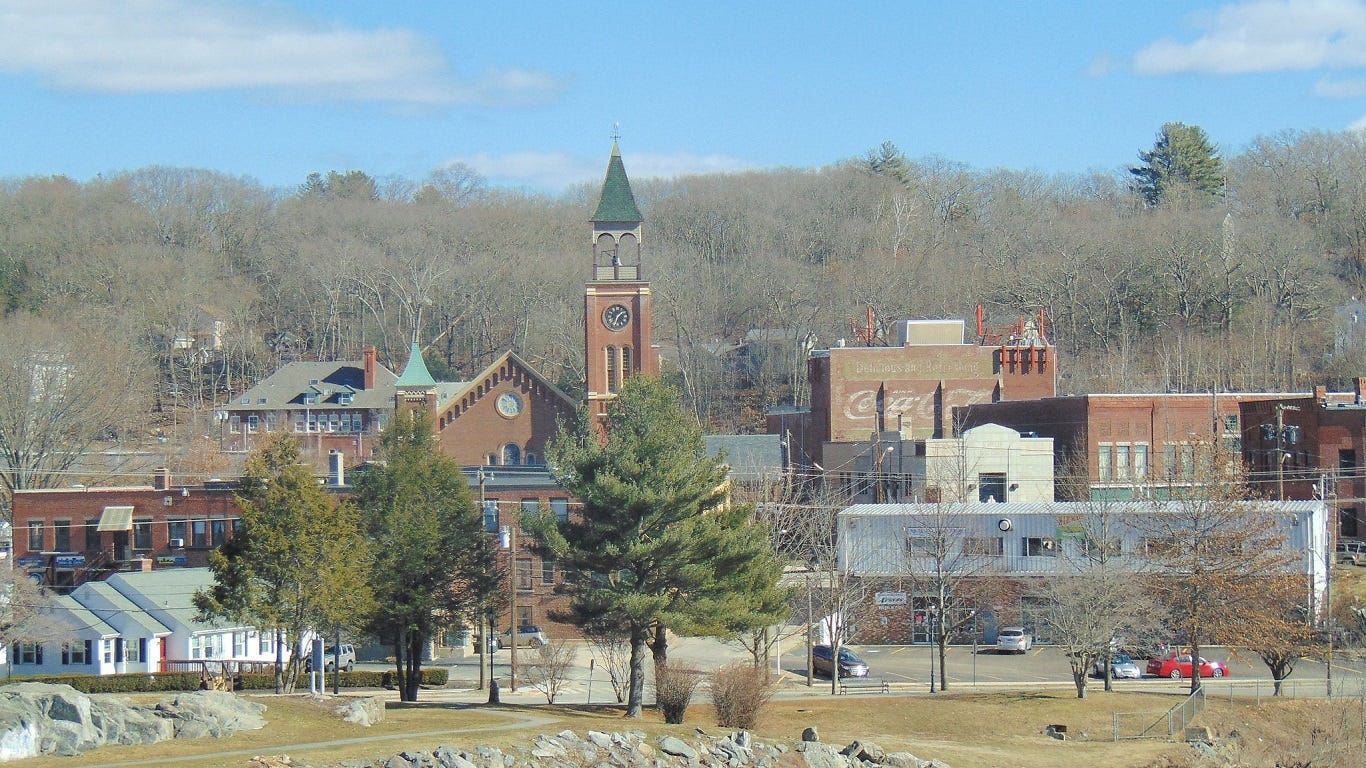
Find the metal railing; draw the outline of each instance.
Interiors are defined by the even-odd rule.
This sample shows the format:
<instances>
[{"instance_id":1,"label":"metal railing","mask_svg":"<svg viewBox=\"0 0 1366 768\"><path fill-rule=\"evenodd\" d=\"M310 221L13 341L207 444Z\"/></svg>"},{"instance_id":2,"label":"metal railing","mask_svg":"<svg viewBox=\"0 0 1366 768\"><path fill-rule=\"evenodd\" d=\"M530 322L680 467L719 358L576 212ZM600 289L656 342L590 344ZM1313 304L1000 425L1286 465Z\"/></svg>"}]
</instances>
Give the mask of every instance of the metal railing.
<instances>
[{"instance_id":1,"label":"metal railing","mask_svg":"<svg viewBox=\"0 0 1366 768\"><path fill-rule=\"evenodd\" d=\"M1112 735L1114 741L1143 738L1169 738L1185 730L1204 709L1206 701L1205 687L1202 686L1166 712L1154 719L1151 713L1113 713Z\"/></svg>"}]
</instances>

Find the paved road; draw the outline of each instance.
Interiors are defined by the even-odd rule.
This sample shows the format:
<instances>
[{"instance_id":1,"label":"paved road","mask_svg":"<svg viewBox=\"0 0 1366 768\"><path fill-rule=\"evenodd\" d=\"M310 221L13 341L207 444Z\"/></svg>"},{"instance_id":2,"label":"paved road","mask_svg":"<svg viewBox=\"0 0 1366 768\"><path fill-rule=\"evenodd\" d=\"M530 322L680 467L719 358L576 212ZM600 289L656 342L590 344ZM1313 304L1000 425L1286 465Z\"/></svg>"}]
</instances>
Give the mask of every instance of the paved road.
<instances>
[{"instance_id":1,"label":"paved road","mask_svg":"<svg viewBox=\"0 0 1366 768\"><path fill-rule=\"evenodd\" d=\"M950 689L1020 687L1072 687L1068 659L1054 647L1039 646L1024 655L998 654L993 647L951 646L946 653ZM892 683L897 693L929 692L931 647L923 646L851 646L870 664L871 674ZM1229 678L1205 681L1211 695L1269 696L1273 686L1268 670L1254 653L1220 648L1205 649L1204 656L1225 661L1231 669ZM570 680L558 701L578 703L607 703L614 697L602 660L593 659L590 646L581 645ZM709 670L730 662L748 660L748 653L736 646L708 639L680 638L672 640L670 658L689 666ZM781 696L829 693L829 680L817 677L811 689L806 688L805 644L797 642L784 645L777 668L784 683ZM529 683L528 672L537 657L536 651L524 649L518 652L520 672L517 692L509 690L507 649L494 654L495 671L504 701L527 703L545 700ZM478 682L480 657L438 661L449 669L451 682L447 695L466 702L480 700L488 694L474 689ZM1302 660L1284 686L1286 695L1300 697L1323 696L1326 670L1321 662ZM1366 686L1366 663L1345 657L1336 661L1332 672L1336 694L1359 697ZM1114 681L1115 688L1178 692L1189 688L1189 680L1148 679ZM368 668L385 669L385 665L361 665ZM1092 679L1090 685L1101 686L1103 681Z\"/></svg>"}]
</instances>

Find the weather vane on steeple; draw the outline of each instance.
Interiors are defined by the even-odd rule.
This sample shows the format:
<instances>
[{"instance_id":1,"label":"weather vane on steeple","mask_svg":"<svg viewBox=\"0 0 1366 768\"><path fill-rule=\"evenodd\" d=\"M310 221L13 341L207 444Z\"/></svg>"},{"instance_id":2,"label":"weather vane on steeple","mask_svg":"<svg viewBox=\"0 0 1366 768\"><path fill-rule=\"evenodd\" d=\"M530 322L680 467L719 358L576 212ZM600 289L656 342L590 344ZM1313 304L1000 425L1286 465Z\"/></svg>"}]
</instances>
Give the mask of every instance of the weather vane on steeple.
<instances>
[{"instance_id":1,"label":"weather vane on steeple","mask_svg":"<svg viewBox=\"0 0 1366 768\"><path fill-rule=\"evenodd\" d=\"M614 122L613 127L613 132L611 138L615 141L619 140L620 136L619 126L620 127L619 122Z\"/></svg>"}]
</instances>

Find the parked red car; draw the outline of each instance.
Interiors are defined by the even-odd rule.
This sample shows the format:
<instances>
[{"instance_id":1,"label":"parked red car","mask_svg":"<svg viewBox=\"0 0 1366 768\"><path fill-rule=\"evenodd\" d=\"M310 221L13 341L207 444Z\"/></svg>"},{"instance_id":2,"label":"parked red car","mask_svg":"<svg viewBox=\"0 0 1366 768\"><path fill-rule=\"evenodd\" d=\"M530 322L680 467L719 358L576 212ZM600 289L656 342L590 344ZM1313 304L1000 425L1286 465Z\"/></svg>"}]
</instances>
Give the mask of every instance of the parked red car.
<instances>
[{"instance_id":1,"label":"parked red car","mask_svg":"<svg viewBox=\"0 0 1366 768\"><path fill-rule=\"evenodd\" d=\"M1163 657L1150 659L1147 665L1146 674L1150 676L1165 677L1173 679L1190 678L1192 674L1192 657L1188 654L1170 653ZM1200 658L1200 677L1224 677L1229 675L1228 667L1223 662Z\"/></svg>"}]
</instances>

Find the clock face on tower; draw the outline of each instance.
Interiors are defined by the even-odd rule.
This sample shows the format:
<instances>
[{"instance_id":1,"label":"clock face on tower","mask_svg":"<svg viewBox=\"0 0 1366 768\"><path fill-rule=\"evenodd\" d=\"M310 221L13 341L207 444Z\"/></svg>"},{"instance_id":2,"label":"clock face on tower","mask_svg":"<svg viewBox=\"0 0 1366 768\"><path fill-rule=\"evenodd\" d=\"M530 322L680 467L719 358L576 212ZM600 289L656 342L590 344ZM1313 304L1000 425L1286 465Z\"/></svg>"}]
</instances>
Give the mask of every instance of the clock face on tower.
<instances>
[{"instance_id":1,"label":"clock face on tower","mask_svg":"<svg viewBox=\"0 0 1366 768\"><path fill-rule=\"evenodd\" d=\"M602 320L605 327L612 331L619 331L626 327L630 321L631 317L630 311L623 305L619 304L613 304L604 311L602 316Z\"/></svg>"}]
</instances>

